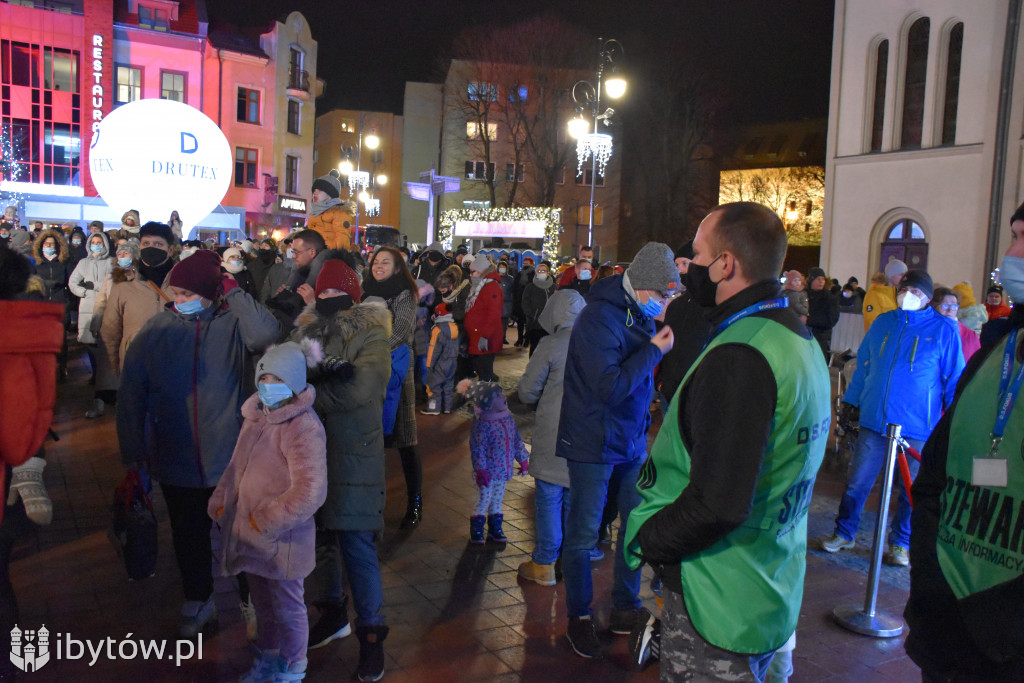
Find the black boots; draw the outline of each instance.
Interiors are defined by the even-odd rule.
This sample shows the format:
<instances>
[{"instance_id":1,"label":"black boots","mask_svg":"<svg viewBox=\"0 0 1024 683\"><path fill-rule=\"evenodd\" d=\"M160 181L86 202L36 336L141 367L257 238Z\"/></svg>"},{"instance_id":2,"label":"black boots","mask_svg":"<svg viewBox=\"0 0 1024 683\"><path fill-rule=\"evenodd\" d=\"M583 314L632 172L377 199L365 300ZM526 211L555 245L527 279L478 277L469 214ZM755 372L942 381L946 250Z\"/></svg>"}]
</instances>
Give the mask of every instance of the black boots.
<instances>
[{"instance_id":1,"label":"black boots","mask_svg":"<svg viewBox=\"0 0 1024 683\"><path fill-rule=\"evenodd\" d=\"M504 534L502 529L503 519L503 514L491 514L487 516L487 525L488 527L487 540L498 543L506 543L508 539Z\"/></svg>"},{"instance_id":2,"label":"black boots","mask_svg":"<svg viewBox=\"0 0 1024 683\"><path fill-rule=\"evenodd\" d=\"M356 632L360 645L359 662L356 673L359 681L377 681L382 678L384 671L384 663L383 642L389 633L389 627L385 625L377 626L363 626L357 627Z\"/></svg>"},{"instance_id":3,"label":"black boots","mask_svg":"<svg viewBox=\"0 0 1024 683\"><path fill-rule=\"evenodd\" d=\"M404 530L408 530L415 529L422 520L423 511L422 510L422 498L421 494L418 493L409 495L408 505L406 514L399 527Z\"/></svg>"}]
</instances>

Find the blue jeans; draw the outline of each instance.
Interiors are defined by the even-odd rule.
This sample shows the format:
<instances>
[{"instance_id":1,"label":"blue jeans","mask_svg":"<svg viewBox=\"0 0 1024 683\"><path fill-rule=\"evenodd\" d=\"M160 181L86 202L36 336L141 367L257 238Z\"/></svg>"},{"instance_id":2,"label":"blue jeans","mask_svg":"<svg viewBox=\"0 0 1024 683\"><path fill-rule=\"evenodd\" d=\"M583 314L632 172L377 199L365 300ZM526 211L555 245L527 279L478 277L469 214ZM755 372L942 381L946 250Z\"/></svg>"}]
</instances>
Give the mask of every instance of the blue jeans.
<instances>
[{"instance_id":1,"label":"blue jeans","mask_svg":"<svg viewBox=\"0 0 1024 683\"><path fill-rule=\"evenodd\" d=\"M638 596L641 580L641 570L629 570L622 552L626 522L630 513L639 503L640 497L635 485L643 460L639 459L633 462L608 465L568 461L570 480L569 498L570 508L563 543L563 570L569 618L589 616L593 593L590 553L597 543L602 514L607 497L614 496L620 516L620 524L615 555L612 596L614 609L634 609L642 606Z\"/></svg>"},{"instance_id":2,"label":"blue jeans","mask_svg":"<svg viewBox=\"0 0 1024 683\"><path fill-rule=\"evenodd\" d=\"M342 562L347 573L355 610L357 626L376 626L386 624L381 610L383 606L383 589L375 541L376 533L372 531L341 531L316 528L316 568L307 578L308 592L314 604L341 605L344 599L343 589Z\"/></svg>"},{"instance_id":3,"label":"blue jeans","mask_svg":"<svg viewBox=\"0 0 1024 683\"><path fill-rule=\"evenodd\" d=\"M567 525L570 506L569 499L569 489L558 485L539 480L535 480L536 538L535 548L531 559L537 564L545 565L554 563L560 554L563 538L563 530Z\"/></svg>"},{"instance_id":4,"label":"blue jeans","mask_svg":"<svg viewBox=\"0 0 1024 683\"><path fill-rule=\"evenodd\" d=\"M888 438L877 432L861 427L851 466L849 478L836 521L835 533L847 540L853 540L857 533L864 505L877 478L884 468L888 446ZM894 475L899 496L896 513L892 520L889 544L909 548L911 507L897 465ZM916 477L920 464L908 454L907 458L912 479ZM910 445L920 452L923 447L924 441L907 438Z\"/></svg>"}]
</instances>

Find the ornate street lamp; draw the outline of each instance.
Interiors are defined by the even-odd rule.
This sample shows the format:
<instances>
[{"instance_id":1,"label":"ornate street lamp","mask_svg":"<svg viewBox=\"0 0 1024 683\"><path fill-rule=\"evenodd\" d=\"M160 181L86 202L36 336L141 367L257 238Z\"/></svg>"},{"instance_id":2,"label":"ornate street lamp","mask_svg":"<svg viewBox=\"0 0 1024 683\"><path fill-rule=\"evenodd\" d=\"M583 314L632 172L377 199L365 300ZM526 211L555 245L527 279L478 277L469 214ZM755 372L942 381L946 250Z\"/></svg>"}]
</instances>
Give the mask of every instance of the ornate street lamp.
<instances>
[{"instance_id":1,"label":"ornate street lamp","mask_svg":"<svg viewBox=\"0 0 1024 683\"><path fill-rule=\"evenodd\" d=\"M598 132L598 122L603 121L606 126L610 126L615 110L609 107L602 110L601 102L602 94L615 100L626 93L626 81L616 72L615 57L621 57L625 54L621 43L614 39L598 39L604 41L600 50L595 85L583 79L573 85L572 94L576 109L576 115L569 123L569 133L577 140L578 176L583 175L585 162L590 159L591 165L588 244L593 245L593 230L595 206L594 190L598 173L603 175L612 153L613 143L611 134ZM592 127L585 117L584 112L589 112L593 122ZM605 79L605 71L608 67L610 72Z\"/></svg>"},{"instance_id":2,"label":"ornate street lamp","mask_svg":"<svg viewBox=\"0 0 1024 683\"><path fill-rule=\"evenodd\" d=\"M361 154L364 141L364 114L360 112L357 132L359 141L356 146L342 144L340 150L343 161L339 165L339 171L346 176L349 190L349 198L353 205L355 222L354 231L354 243L359 246L359 222L361 201L366 207L366 216L371 217L380 215L380 199L371 197L375 184L384 185L388 178L382 174L375 177L368 171L361 170ZM374 125L365 137L366 148L377 151L381 144ZM343 132L352 132L344 123L342 127ZM376 169L376 158L372 166ZM354 156L355 164L351 163Z\"/></svg>"}]
</instances>

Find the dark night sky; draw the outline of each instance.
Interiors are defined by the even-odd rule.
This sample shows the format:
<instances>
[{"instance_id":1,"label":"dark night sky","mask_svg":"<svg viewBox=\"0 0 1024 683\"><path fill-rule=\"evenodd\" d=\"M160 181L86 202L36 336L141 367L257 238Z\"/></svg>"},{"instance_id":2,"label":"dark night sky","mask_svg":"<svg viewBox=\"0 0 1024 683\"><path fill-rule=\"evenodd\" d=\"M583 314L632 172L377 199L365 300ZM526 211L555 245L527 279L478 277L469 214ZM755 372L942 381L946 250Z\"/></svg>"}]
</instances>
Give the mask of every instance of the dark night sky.
<instances>
[{"instance_id":1,"label":"dark night sky","mask_svg":"<svg viewBox=\"0 0 1024 683\"><path fill-rule=\"evenodd\" d=\"M566 2L562 0L497 2L486 0L206 0L212 29L226 22L241 27L261 26L296 9L306 15L318 44L318 75L327 81L327 92L318 107L325 111L336 107L401 112L405 81L440 81L438 68L457 33L473 25L514 23L548 11L595 36L616 37L626 46L628 69L643 70L646 64L675 48L694 56L714 72L729 108L728 118L742 123L827 117L834 2L830 0L600 0Z\"/></svg>"}]
</instances>

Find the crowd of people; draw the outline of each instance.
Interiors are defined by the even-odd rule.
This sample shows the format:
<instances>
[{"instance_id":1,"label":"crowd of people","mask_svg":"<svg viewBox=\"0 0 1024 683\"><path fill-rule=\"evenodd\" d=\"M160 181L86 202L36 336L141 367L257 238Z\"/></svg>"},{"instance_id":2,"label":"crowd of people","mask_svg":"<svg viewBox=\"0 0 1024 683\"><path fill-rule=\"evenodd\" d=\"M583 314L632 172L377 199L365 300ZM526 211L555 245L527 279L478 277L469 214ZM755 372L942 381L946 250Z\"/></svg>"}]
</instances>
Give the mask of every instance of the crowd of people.
<instances>
[{"instance_id":1,"label":"crowd of people","mask_svg":"<svg viewBox=\"0 0 1024 683\"><path fill-rule=\"evenodd\" d=\"M358 680L377 681L384 675L385 600L376 545L384 528L385 449L395 448L400 458L408 497L401 528L412 533L429 513L418 446L418 420L435 420L467 402L473 415L469 451L480 499L467 514L469 543L502 543L505 483L518 472L536 480L534 552L518 569L519 578L549 587L564 580L569 645L582 658L605 654L593 619L591 567L618 521L609 631L634 637L660 623L662 679L788 680L802 596L810 496L834 424L827 357L840 312L862 314L866 332L838 418L861 429L833 534L820 544L829 553L855 547L862 509L887 455L886 423L901 423L906 441L923 454L913 511L902 487L885 557L890 564L913 565L908 652L936 681L969 666L998 678L1023 674L1022 577L948 539L963 531L949 485L978 505L1024 491L1024 462L999 448L1024 437L1024 420L1011 412L1022 379L1018 313L1003 298L1024 298L1024 240L1014 242L1003 262L1003 285L989 287L981 304L966 281L949 288L893 259L864 291L853 277L842 287L819 268L783 272L787 234L775 213L748 201L716 207L681 249L654 242L643 245L627 267L596 263L589 245L561 263L508 253L495 257L432 243L417 253L387 245L361 255L340 218L339 179L331 174L314 182L314 220L279 243L269 238L224 245L182 238L180 217L142 223L137 211L124 212L121 226L27 230L0 224L0 360L5 368L0 390L31 428L0 433L7 524L0 524L0 630L9 631L18 614L8 572L14 518L49 523L42 448L72 343L81 344L92 372L93 398L84 417L95 420L113 410L123 464L158 483L166 504L184 597L178 635L193 638L215 618L214 577L237 577L239 600L257 656L243 681L295 681L305 677L308 651L350 635L349 596L359 648ZM513 332L529 359L515 394L538 413L529 445L520 436L493 364ZM640 566L652 565L663 601L660 622L640 604ZM1022 522L996 521L1007 554L1019 554ZM648 455L652 401L660 404L664 420ZM1015 235L1024 232L1024 206L1010 222ZM955 645L969 650L966 660L950 657ZM980 397L963 407L962 392ZM307 604L319 615L309 626Z\"/></svg>"}]
</instances>

